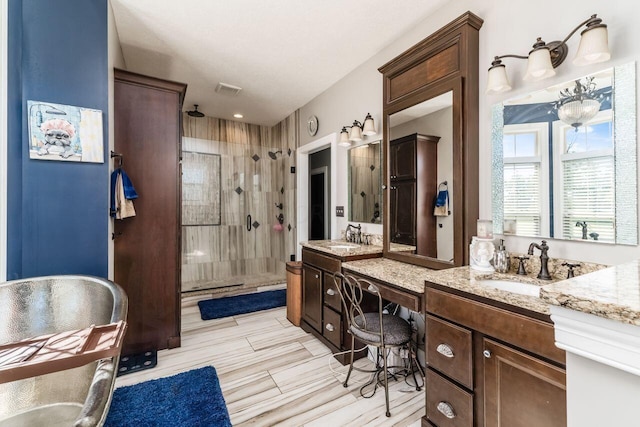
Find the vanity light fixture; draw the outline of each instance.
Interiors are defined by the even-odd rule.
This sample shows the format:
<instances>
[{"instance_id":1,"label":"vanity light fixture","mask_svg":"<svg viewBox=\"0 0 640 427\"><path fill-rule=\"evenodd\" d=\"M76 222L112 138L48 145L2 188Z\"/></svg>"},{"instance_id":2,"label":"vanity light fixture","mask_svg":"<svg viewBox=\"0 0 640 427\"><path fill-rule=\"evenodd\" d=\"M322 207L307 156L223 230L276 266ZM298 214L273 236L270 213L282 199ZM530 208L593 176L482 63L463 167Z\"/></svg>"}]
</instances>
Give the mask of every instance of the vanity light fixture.
<instances>
[{"instance_id":1,"label":"vanity light fixture","mask_svg":"<svg viewBox=\"0 0 640 427\"><path fill-rule=\"evenodd\" d=\"M529 81L538 81L555 75L555 70L566 58L568 51L567 41L584 25L586 29L581 32L581 38L577 53L573 61L573 65L586 65L610 60L610 54L608 46L608 37L607 26L595 14L576 27L561 41L553 41L547 44L539 37L527 56L508 54L495 57L488 71L488 80L486 94L505 92L512 88L507 77L505 66L500 59L508 58L528 59L527 70L522 80Z\"/></svg>"},{"instance_id":2,"label":"vanity light fixture","mask_svg":"<svg viewBox=\"0 0 640 427\"><path fill-rule=\"evenodd\" d=\"M370 113L367 113L363 124L356 119L351 126L343 126L340 135L339 146L350 147L352 142L358 142L362 140L364 136L369 136L377 134L374 121ZM351 128L348 132L347 128Z\"/></svg>"}]
</instances>

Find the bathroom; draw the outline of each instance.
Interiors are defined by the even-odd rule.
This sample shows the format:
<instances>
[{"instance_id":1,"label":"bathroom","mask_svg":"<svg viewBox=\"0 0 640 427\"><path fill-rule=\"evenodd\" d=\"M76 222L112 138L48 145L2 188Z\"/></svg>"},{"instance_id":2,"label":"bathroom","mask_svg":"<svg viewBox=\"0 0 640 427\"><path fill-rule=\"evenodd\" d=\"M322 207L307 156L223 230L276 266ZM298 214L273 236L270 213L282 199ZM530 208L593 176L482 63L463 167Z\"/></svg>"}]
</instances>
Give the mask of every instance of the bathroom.
<instances>
[{"instance_id":1,"label":"bathroom","mask_svg":"<svg viewBox=\"0 0 640 427\"><path fill-rule=\"evenodd\" d=\"M336 145L340 130L355 119L362 121L368 112L375 118L378 135L367 138L372 141L383 137L382 77L377 68L469 9L484 20L479 42L478 157L479 178L478 183L479 218L490 219L494 216L492 198L492 106L505 100L604 69L637 61L640 55L636 42L640 34L633 17L638 15L638 6L630 2L610 2L606 4L594 0L563 3L545 1L534 4L502 1L483 4L466 0L442 2L439 8L401 35L381 45L379 51L346 74L320 94L278 118L279 125L258 131L261 136L249 142L250 149L242 155L248 168L267 165L272 179L256 213L245 211L234 212L234 227L247 228L247 214L261 224L252 231L270 241L257 244L253 250L261 255L232 272L264 273L264 284L284 283L285 264L293 253L300 259L298 242L306 240L301 225L305 190L299 186L306 155L323 147L331 146L335 164L335 189L331 195L331 237L337 239L349 223L348 216L335 216L335 206L350 206L347 182L347 150ZM93 56L81 56L88 73L76 69L63 71L51 60L53 74L44 78L29 61L39 52L29 44L29 35L36 31L43 42L48 38L27 21L21 22L20 13L34 13L28 6L5 0L3 6L10 5L9 17L22 23L20 30L10 28L9 38L29 46L20 56L22 71L3 71L3 81L22 91L3 93L3 102L12 106L3 114L9 137L0 142L4 164L0 165L1 201L0 256L0 280L71 272L113 278L112 227L100 212L108 210L108 188L104 183L110 166L108 162L71 169L53 168L60 186L52 188L41 183L52 173L51 165L36 165L23 154L23 146L9 142L26 140L23 112L18 106L34 94L74 105L88 105L101 110L109 117L111 93L109 68L117 62L118 54L106 47L117 45L117 36L106 30L116 25L104 2L84 10L78 21L101 28L105 35L76 48L94 52ZM526 54L539 35L548 42L564 37L573 27L595 12L608 24L611 61L577 68L570 60L577 47L579 33L571 37L569 58L557 69L554 78L540 82L522 82L526 61L508 58L503 61L509 71L513 90L505 94L485 95L486 73L495 55ZM613 265L640 259L640 246L636 244L598 244L591 241L551 239L549 257ZM209 258L201 266L203 247L189 246L200 237L189 235L188 225L183 228L183 273L190 290L215 287L214 264ZM203 149L189 148L188 143L216 144L225 139L195 132L183 140L183 151L226 156L225 152L209 147ZM509 235L504 238L507 250L519 253L527 253L531 238ZM194 107L192 102L184 105L185 130L211 122L215 116L198 118L185 114ZM383 236L383 225L362 222L363 232ZM307 119L312 116L319 118L318 132L311 136L307 130ZM38 5L46 16L56 17L55 7L43 3ZM69 36L59 35L63 44L80 43ZM283 230L275 229L280 212L283 216ZM49 88L54 85L64 88L65 96ZM112 127L112 120L105 119L105 127ZM74 193L68 192L68 183L73 183ZM227 118L228 126L235 126L233 119ZM247 139L239 138L237 145L245 144ZM195 93L196 83L188 82ZM140 57L150 53L140 49ZM261 157L257 162L250 158L254 155ZM337 19L330 24L340 26Z\"/></svg>"}]
</instances>

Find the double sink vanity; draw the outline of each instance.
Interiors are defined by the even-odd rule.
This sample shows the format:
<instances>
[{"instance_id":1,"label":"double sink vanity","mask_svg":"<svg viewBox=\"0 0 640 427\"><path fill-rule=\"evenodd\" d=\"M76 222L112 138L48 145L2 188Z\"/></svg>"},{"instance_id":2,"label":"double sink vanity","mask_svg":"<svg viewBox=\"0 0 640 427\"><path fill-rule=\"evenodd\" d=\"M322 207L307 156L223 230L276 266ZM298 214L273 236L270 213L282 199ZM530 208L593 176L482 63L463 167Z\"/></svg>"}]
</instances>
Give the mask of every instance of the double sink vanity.
<instances>
[{"instance_id":1,"label":"double sink vanity","mask_svg":"<svg viewBox=\"0 0 640 427\"><path fill-rule=\"evenodd\" d=\"M476 271L467 266L435 270L382 257L382 246L357 245L346 241L303 241L303 328L318 337L336 353L349 349L350 340L337 293L333 289L333 272L341 271L377 284L384 299L398 304L420 314L425 320L425 336L419 339L418 347L424 351L427 366L424 426L566 426L571 395L567 395L567 356L586 358L606 367L630 374L632 384L640 372L639 351L628 348L640 338L635 329L640 325L640 270L638 261L613 267L584 263L576 269L576 277L567 280L566 260L551 258L548 265L552 280L536 279L541 265L531 258L525 276L516 274L515 266L508 273L491 273ZM605 330L614 349L603 348L601 338L589 337L590 322ZM412 248L393 244L392 251L405 252ZM581 382L591 372L579 372ZM632 341L616 341L623 336L631 337ZM617 414L606 414L607 420L616 419ZM598 389L602 384L591 383L591 388ZM338 355L339 361L347 363L343 355ZM565 327L558 331L558 322ZM588 414L593 420L595 411Z\"/></svg>"}]
</instances>

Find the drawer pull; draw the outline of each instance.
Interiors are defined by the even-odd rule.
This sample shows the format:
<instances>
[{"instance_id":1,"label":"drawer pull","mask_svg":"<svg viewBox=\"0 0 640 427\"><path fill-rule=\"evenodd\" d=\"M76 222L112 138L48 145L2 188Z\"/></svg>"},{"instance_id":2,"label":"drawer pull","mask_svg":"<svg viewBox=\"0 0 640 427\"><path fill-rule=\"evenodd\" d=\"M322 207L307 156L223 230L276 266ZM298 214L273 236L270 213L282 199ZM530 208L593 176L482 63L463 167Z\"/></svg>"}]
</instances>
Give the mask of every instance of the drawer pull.
<instances>
[{"instance_id":1,"label":"drawer pull","mask_svg":"<svg viewBox=\"0 0 640 427\"><path fill-rule=\"evenodd\" d=\"M326 293L331 296L334 296L336 293L336 291L332 289L327 289Z\"/></svg>"},{"instance_id":2,"label":"drawer pull","mask_svg":"<svg viewBox=\"0 0 640 427\"><path fill-rule=\"evenodd\" d=\"M315 278L318 279L319 279L320 276L317 274L315 274Z\"/></svg>"},{"instance_id":3,"label":"drawer pull","mask_svg":"<svg viewBox=\"0 0 640 427\"><path fill-rule=\"evenodd\" d=\"M334 326L330 323L327 323L325 327L329 332L333 332L335 330Z\"/></svg>"},{"instance_id":4,"label":"drawer pull","mask_svg":"<svg viewBox=\"0 0 640 427\"><path fill-rule=\"evenodd\" d=\"M492 354L491 351L488 350L484 350L483 353L484 357L488 359L491 358Z\"/></svg>"},{"instance_id":5,"label":"drawer pull","mask_svg":"<svg viewBox=\"0 0 640 427\"><path fill-rule=\"evenodd\" d=\"M448 402L440 401L437 405L437 410L441 413L446 417L450 419L452 419L456 417L456 415L454 411L452 406Z\"/></svg>"},{"instance_id":6,"label":"drawer pull","mask_svg":"<svg viewBox=\"0 0 640 427\"><path fill-rule=\"evenodd\" d=\"M436 351L442 355L448 358L454 358L454 354L452 348L448 345L444 343L442 343L437 346Z\"/></svg>"}]
</instances>

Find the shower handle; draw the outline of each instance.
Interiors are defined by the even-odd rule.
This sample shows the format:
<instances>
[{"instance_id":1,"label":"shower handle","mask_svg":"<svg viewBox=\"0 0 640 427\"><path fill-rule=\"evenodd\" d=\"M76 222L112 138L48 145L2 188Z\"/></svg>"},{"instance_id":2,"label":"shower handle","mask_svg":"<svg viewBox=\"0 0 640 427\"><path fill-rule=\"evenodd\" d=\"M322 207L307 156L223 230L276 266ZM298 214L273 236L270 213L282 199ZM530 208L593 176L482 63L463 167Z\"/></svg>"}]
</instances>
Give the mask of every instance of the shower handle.
<instances>
[{"instance_id":1,"label":"shower handle","mask_svg":"<svg viewBox=\"0 0 640 427\"><path fill-rule=\"evenodd\" d=\"M247 227L247 231L251 231L252 227L252 219L250 214L248 215L247 216L247 221L246 225Z\"/></svg>"}]
</instances>

